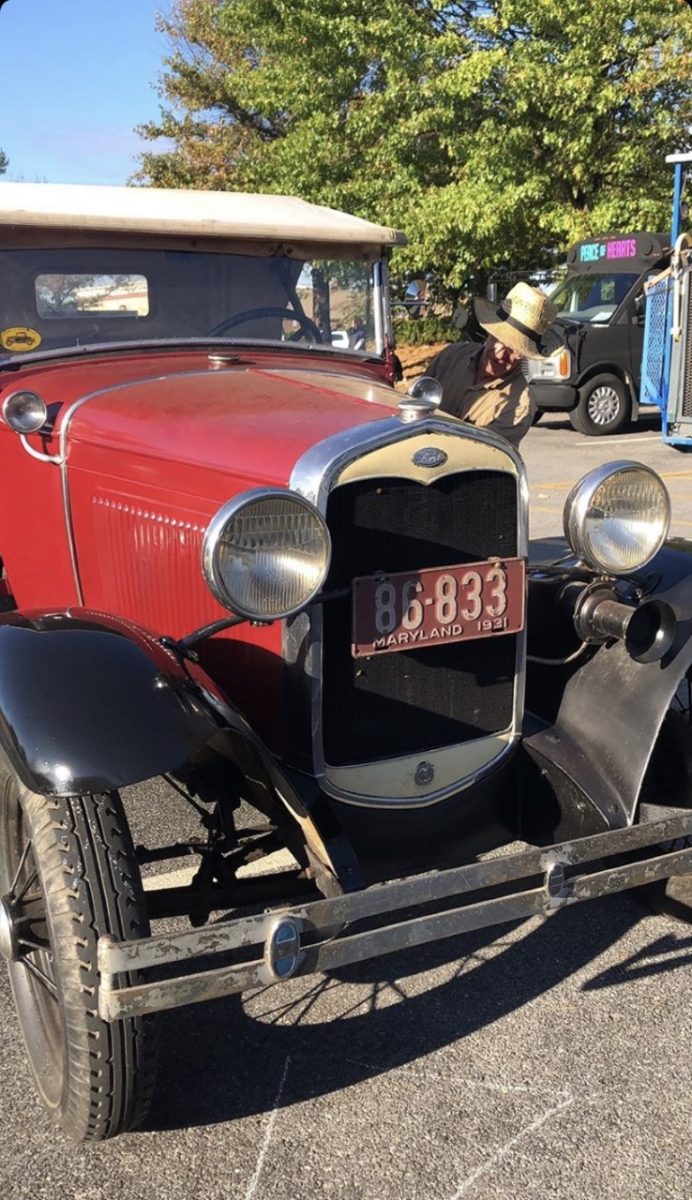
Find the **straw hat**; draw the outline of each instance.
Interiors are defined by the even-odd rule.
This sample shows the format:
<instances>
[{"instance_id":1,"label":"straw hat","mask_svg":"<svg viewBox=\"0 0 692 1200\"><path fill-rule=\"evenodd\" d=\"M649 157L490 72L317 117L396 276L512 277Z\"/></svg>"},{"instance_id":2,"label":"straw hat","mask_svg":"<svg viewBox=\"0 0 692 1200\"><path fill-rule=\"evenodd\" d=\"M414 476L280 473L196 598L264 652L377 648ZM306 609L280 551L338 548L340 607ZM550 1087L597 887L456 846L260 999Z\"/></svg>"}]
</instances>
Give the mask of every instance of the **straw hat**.
<instances>
[{"instance_id":1,"label":"straw hat","mask_svg":"<svg viewBox=\"0 0 692 1200\"><path fill-rule=\"evenodd\" d=\"M474 302L475 313L481 326L498 340L523 356L531 358L542 358L541 337L556 319L559 311L544 293L524 282L519 282L512 288L499 306L477 297Z\"/></svg>"}]
</instances>

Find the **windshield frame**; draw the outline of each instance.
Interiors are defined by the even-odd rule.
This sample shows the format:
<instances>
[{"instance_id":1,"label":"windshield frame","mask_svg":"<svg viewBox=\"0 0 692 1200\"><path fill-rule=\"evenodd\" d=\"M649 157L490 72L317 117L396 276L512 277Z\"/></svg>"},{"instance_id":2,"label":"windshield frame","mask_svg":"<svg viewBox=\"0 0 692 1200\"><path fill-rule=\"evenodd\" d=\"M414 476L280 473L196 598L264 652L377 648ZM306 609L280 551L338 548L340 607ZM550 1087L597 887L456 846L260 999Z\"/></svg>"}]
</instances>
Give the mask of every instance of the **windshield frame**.
<instances>
[{"instance_id":1,"label":"windshield frame","mask_svg":"<svg viewBox=\"0 0 692 1200\"><path fill-rule=\"evenodd\" d=\"M384 361L392 345L391 315L388 308L387 247L369 247L367 254L359 247L337 245L262 245L215 243L213 239L116 238L95 242L92 234L68 243L59 235L49 239L43 230L37 244L31 245L21 236L16 242L0 235L0 259L5 250L34 250L39 258L41 251L57 251L65 257L72 251L97 251L106 256L112 253L114 263L119 251L138 252L172 251L214 255L221 259L234 255L262 259L282 258L289 262L350 262L363 268L362 295L369 298L370 318L368 346L349 345L343 335L339 342L310 339L308 331L304 331L305 340L291 341L290 337L234 336L215 332L167 337L162 330L162 336L139 337L123 336L88 342L19 350L0 345L0 368L25 363L112 352L182 347L238 347L344 355L359 361ZM297 306L287 293L284 307L296 310L296 322L300 327L301 308L300 297ZM37 311L34 319L45 338L49 318L42 320ZM22 329L25 323L20 318L12 325L5 314L4 323L9 330ZM332 335L342 322L337 314L330 326ZM32 272L35 277L50 273L49 266ZM283 307L283 296L277 295L276 308ZM74 274L79 274L79 265L76 261Z\"/></svg>"},{"instance_id":2,"label":"windshield frame","mask_svg":"<svg viewBox=\"0 0 692 1200\"><path fill-rule=\"evenodd\" d=\"M219 352L236 349L256 352L265 348L272 352L330 355L336 357L346 356L363 362L382 363L385 357L373 351L364 351L321 343L275 341L267 339L260 341L249 339L211 338L184 338L124 340L117 340L80 346L71 346L43 351L37 350L12 354L0 354L0 371L20 368L24 365L69 359L94 357L114 353L151 352L171 350L198 350L218 348Z\"/></svg>"}]
</instances>

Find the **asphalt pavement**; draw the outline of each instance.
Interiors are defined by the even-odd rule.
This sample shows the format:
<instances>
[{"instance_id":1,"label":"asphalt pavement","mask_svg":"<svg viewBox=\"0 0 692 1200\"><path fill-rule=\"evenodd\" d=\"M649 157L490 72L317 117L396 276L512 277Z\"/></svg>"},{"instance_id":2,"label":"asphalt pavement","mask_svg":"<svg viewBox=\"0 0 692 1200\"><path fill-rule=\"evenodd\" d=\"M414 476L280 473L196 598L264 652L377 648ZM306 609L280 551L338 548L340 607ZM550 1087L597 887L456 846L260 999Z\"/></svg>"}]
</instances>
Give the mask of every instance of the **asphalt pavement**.
<instances>
[{"instance_id":1,"label":"asphalt pavement","mask_svg":"<svg viewBox=\"0 0 692 1200\"><path fill-rule=\"evenodd\" d=\"M692 1190L692 1089L690 1075L692 927L651 915L632 893L564 910L550 917L472 934L319 977L162 1015L161 1069L153 1108L146 1128L101 1146L75 1147L54 1128L34 1098L4 970L0 977L0 1200L159 1200L308 1200L322 1196L348 1200L508 1200L518 1197L569 1200L689 1200ZM583 439L562 418L552 417L532 429L524 445L532 502L532 534L543 538L560 532L562 503L573 481L592 466L615 457L649 462L664 476L673 496L673 533L692 537L692 460L661 445L652 422L612 439ZM138 830L158 821L165 806L180 829L187 818L151 787L140 787L127 797Z\"/></svg>"},{"instance_id":2,"label":"asphalt pavement","mask_svg":"<svg viewBox=\"0 0 692 1200\"><path fill-rule=\"evenodd\" d=\"M661 442L660 419L646 415L629 432L608 437L585 437L573 430L566 414L545 414L539 423L531 429L521 448L527 466L530 489L530 535L536 539L561 532L563 505L570 488L582 475L599 464L618 459L636 460L649 465L659 473L665 481L671 495L672 511L671 534L692 539L692 453L682 452Z\"/></svg>"}]
</instances>

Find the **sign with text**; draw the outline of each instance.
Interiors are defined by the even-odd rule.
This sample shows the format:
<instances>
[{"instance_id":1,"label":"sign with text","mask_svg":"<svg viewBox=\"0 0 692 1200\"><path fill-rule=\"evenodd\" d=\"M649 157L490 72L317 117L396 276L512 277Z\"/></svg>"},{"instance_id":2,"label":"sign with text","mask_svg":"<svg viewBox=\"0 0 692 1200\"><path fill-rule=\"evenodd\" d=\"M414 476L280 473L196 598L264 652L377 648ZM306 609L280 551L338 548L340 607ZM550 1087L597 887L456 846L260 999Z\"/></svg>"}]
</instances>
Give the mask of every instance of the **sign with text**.
<instances>
[{"instance_id":1,"label":"sign with text","mask_svg":"<svg viewBox=\"0 0 692 1200\"><path fill-rule=\"evenodd\" d=\"M353 582L353 622L352 655L358 657L437 645L441 643L483 638L518 632L524 625L525 569L524 559L514 558L456 565L388 575L383 574L356 578Z\"/></svg>"}]
</instances>

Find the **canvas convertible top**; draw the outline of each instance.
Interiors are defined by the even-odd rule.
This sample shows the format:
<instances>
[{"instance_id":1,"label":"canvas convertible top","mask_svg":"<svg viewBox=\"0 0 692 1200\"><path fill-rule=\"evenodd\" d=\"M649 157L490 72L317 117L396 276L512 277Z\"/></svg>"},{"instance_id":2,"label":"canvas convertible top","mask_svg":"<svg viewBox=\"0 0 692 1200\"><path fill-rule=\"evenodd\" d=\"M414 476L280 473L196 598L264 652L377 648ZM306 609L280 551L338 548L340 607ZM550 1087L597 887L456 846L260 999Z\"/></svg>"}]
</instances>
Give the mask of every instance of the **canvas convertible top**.
<instances>
[{"instance_id":1,"label":"canvas convertible top","mask_svg":"<svg viewBox=\"0 0 692 1200\"><path fill-rule=\"evenodd\" d=\"M287 240L366 246L391 246L405 244L405 235L399 231L290 196L225 192L63 184L31 184L0 182L0 225L128 233L170 234L231 239L258 239L283 242Z\"/></svg>"}]
</instances>

